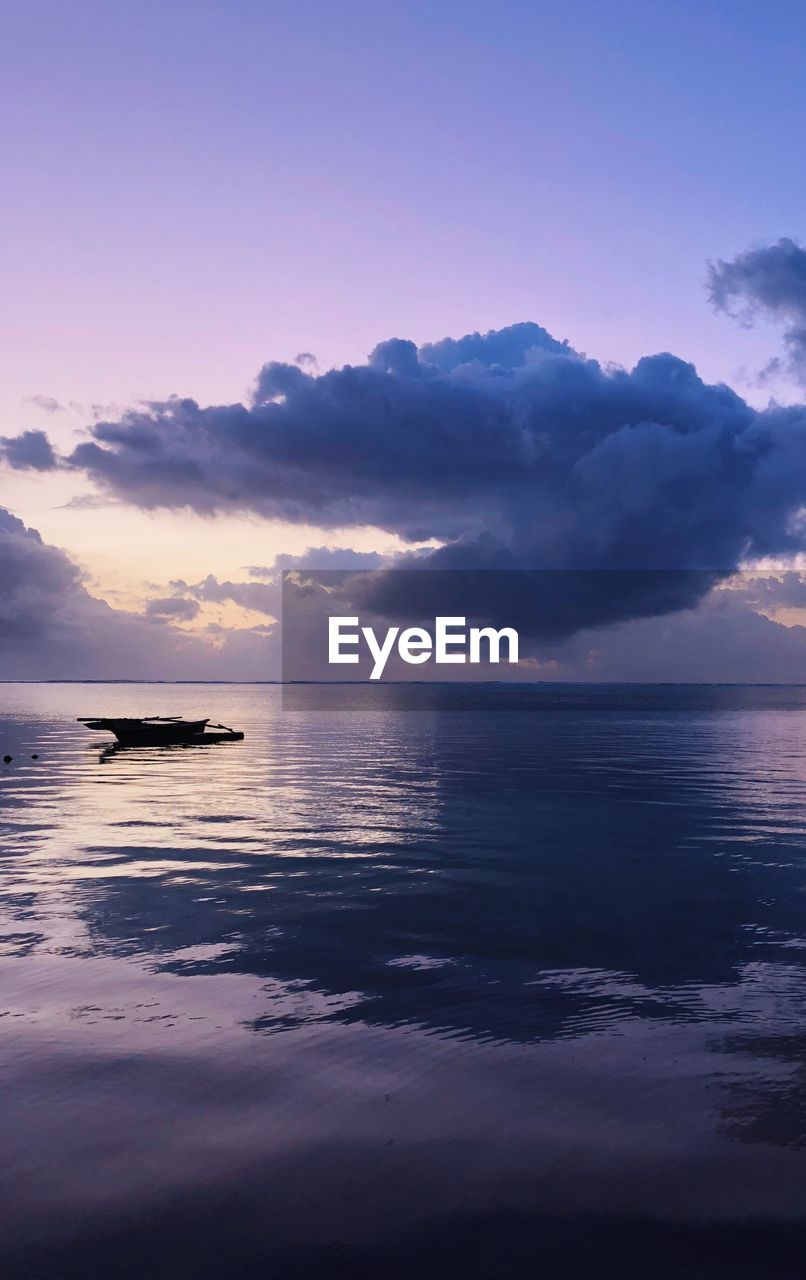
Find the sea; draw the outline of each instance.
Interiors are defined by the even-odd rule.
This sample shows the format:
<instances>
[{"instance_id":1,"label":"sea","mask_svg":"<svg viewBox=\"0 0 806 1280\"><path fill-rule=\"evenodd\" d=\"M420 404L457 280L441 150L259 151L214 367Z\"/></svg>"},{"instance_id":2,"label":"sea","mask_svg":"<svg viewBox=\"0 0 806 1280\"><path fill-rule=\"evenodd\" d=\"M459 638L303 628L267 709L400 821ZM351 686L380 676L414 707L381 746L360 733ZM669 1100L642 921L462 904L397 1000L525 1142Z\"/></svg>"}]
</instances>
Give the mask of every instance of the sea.
<instances>
[{"instance_id":1,"label":"sea","mask_svg":"<svg viewBox=\"0 0 806 1280\"><path fill-rule=\"evenodd\" d=\"M448 689L436 705L409 709L390 686L368 687L350 699L288 709L276 685L0 684L0 818L0 1273L7 1280L428 1280L802 1278L806 1262L806 687L529 685ZM156 714L207 717L245 731L241 743L112 751L75 717Z\"/></svg>"}]
</instances>

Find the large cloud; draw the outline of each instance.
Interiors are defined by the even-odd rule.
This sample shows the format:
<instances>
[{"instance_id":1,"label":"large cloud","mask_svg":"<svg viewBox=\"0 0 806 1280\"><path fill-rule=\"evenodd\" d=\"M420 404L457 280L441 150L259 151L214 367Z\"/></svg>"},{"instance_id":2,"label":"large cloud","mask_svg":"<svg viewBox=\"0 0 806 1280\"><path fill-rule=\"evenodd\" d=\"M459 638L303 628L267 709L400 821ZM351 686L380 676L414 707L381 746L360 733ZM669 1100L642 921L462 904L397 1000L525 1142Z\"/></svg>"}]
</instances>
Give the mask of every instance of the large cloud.
<instances>
[{"instance_id":1,"label":"large cloud","mask_svg":"<svg viewBox=\"0 0 806 1280\"><path fill-rule=\"evenodd\" d=\"M313 362L263 366L250 404L203 407L189 398L155 402L95 425L65 463L88 474L104 492L144 508L189 508L202 513L243 511L328 528L371 526L413 542L436 541L439 549L414 553L411 563L423 568L665 571L661 576L620 580L631 588L615 600L611 578L597 600L589 588L575 618L564 601L565 630L685 608L705 595L718 577L752 558L801 551L806 540L806 407L754 409L726 386L704 384L693 366L667 353L645 357L630 371L601 367L531 322L420 347L398 337L379 344L365 363L319 374ZM718 306L763 306L797 318L804 288L798 280L806 254L789 240L711 268L711 292ZM231 599L269 611L259 586L208 580L188 590L198 600ZM529 608L509 620L528 626ZM19 447L16 465L23 465L30 451ZM500 599L499 616L517 604ZM6 456L15 465L13 441Z\"/></svg>"},{"instance_id":2,"label":"large cloud","mask_svg":"<svg viewBox=\"0 0 806 1280\"><path fill-rule=\"evenodd\" d=\"M191 508L201 512L241 510L332 527L371 525L413 539L437 538L470 549L470 555L514 566L562 568L733 568L742 556L793 550L804 542L793 518L806 497L806 412L801 408L757 412L727 387L705 385L692 366L668 354L642 358L631 372L604 368L555 343L536 325L515 328L422 349L396 339L377 348L368 363L317 375L289 365L269 364L261 372L254 404L203 408L188 398L156 403L92 427L93 439L78 446L68 461L117 496L142 507Z\"/></svg>"},{"instance_id":3,"label":"large cloud","mask_svg":"<svg viewBox=\"0 0 806 1280\"><path fill-rule=\"evenodd\" d=\"M646 612L683 607L707 592L715 573L733 570L744 558L797 551L805 545L800 510L806 498L806 408L755 410L726 386L705 385L692 365L666 353L644 358L629 372L585 359L535 324L523 324L423 347L397 338L379 345L365 364L318 374L310 367L272 363L261 370L252 404L204 407L187 398L154 403L92 427L92 439L76 447L67 465L84 471L105 491L144 508L190 508L199 512L244 511L327 527L374 526L412 541L434 539L445 545L417 559L422 567L704 570L687 576L688 594L674 581L668 601L659 599L656 580ZM603 598L601 611L589 608L583 622L642 615L642 600L633 598L625 612Z\"/></svg>"}]
</instances>

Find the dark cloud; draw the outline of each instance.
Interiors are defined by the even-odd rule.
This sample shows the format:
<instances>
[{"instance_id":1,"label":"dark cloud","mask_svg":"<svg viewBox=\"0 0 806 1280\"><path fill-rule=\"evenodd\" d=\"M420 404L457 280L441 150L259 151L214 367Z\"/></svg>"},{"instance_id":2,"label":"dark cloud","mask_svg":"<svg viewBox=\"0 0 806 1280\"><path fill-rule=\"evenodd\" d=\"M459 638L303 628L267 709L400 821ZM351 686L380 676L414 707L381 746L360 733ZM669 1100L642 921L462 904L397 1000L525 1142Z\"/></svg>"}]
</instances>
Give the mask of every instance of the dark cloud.
<instances>
[{"instance_id":1,"label":"dark cloud","mask_svg":"<svg viewBox=\"0 0 806 1280\"><path fill-rule=\"evenodd\" d=\"M0 508L0 644L6 646L36 642L48 631L56 614L61 614L64 604L82 592L78 569L62 551L44 543L39 534L4 508Z\"/></svg>"},{"instance_id":2,"label":"dark cloud","mask_svg":"<svg viewBox=\"0 0 806 1280\"><path fill-rule=\"evenodd\" d=\"M800 513L806 502L806 407L754 409L725 385L706 385L691 365L668 353L645 357L630 371L602 367L532 323L422 346L397 337L377 345L366 363L319 374L309 362L266 364L259 374L252 403L206 407L179 397L145 406L92 426L92 439L76 447L67 464L91 477L105 493L144 508L188 508L204 514L241 511L329 528L372 526L412 542L439 541L439 550L418 553L407 562L421 568L665 571L642 591L628 590L621 605L603 595L577 619L580 626L679 609L703 597L719 576L758 556L791 554L804 548L806 529ZM792 241L711 267L711 294L717 306L765 307L796 318L804 285L797 283L805 254ZM262 600L248 585L207 580L185 591L197 599Z\"/></svg>"},{"instance_id":3,"label":"dark cloud","mask_svg":"<svg viewBox=\"0 0 806 1280\"><path fill-rule=\"evenodd\" d=\"M172 597L153 598L148 601L146 607L146 616L158 619L170 619L176 621L189 621L196 617L200 611L200 606L197 600L179 596L170 596Z\"/></svg>"},{"instance_id":4,"label":"dark cloud","mask_svg":"<svg viewBox=\"0 0 806 1280\"><path fill-rule=\"evenodd\" d=\"M747 250L729 261L720 260L709 265L708 285L711 300L716 309L731 315L743 324L752 325L760 318L783 324L787 356L785 361L774 360L768 368L768 372L788 371L802 382L806 381L806 250L789 238L781 238L774 245Z\"/></svg>"},{"instance_id":5,"label":"dark cloud","mask_svg":"<svg viewBox=\"0 0 806 1280\"><path fill-rule=\"evenodd\" d=\"M29 430L16 437L0 437L0 458L16 469L31 469L41 471L52 470L57 464L56 457L47 435L42 430Z\"/></svg>"},{"instance_id":6,"label":"dark cloud","mask_svg":"<svg viewBox=\"0 0 806 1280\"><path fill-rule=\"evenodd\" d=\"M268 365L262 370L256 404L201 408L191 400L170 400L95 426L93 441L78 446L70 461L118 496L143 507L190 507L199 511L244 510L327 526L373 525L413 540L433 537L459 544L455 554L492 556L525 567L732 568L742 555L790 550L802 544L790 522L806 493L806 415L802 409L757 412L726 387L704 385L692 366L668 354L641 359L632 372L606 369L569 351L542 350L536 361L515 341L512 367L503 366L506 332L466 339L469 362L461 363L462 342L452 344L450 372L416 359L410 343L383 344L384 360L314 376L290 365ZM489 342L497 360L485 366L477 353Z\"/></svg>"},{"instance_id":7,"label":"dark cloud","mask_svg":"<svg viewBox=\"0 0 806 1280\"><path fill-rule=\"evenodd\" d=\"M263 366L252 405L201 407L189 398L156 403L93 426L93 440L79 445L69 461L114 496L145 508L190 508L199 512L244 511L327 527L374 526L412 541L438 540L445 546L417 558L419 567L705 570L692 597L675 590L666 607L653 590L647 612L683 607L709 588L708 571L731 571L746 557L794 552L805 544L797 514L806 499L806 409L755 410L726 386L705 384L692 365L666 353L644 358L630 371L606 368L558 342L537 325L524 324L422 347L398 338L378 345L367 363L319 374L293 365L273 363ZM603 617L639 615L643 605L633 598L626 613L606 604Z\"/></svg>"}]
</instances>

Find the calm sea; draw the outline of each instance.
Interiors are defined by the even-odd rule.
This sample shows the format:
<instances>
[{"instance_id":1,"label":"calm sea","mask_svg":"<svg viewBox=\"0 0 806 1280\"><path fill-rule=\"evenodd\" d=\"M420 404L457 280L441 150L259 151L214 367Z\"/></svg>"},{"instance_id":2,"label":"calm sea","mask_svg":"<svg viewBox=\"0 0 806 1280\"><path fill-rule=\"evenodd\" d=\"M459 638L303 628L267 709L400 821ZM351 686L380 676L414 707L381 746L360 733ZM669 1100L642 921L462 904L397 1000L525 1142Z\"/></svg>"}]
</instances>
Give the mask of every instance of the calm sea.
<instances>
[{"instance_id":1,"label":"calm sea","mask_svg":"<svg viewBox=\"0 0 806 1280\"><path fill-rule=\"evenodd\" d=\"M0 781L0 1273L35 1280L239 1280L413 1277L802 1277L806 1252L806 688L533 688L449 693L439 710L399 711L390 688L368 689L366 706L283 713L277 688L240 686L0 685ZM243 743L99 754L99 738L75 723L76 715L203 714L246 731Z\"/></svg>"}]
</instances>

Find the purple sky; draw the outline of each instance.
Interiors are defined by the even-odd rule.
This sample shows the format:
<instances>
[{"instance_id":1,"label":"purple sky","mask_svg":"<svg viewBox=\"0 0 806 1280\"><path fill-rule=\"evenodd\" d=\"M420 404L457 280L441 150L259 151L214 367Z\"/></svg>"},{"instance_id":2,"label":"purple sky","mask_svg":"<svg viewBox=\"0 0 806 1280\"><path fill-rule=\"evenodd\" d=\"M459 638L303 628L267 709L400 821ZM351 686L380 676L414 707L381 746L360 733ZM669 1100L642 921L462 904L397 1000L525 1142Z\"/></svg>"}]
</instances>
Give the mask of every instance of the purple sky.
<instances>
[{"instance_id":1,"label":"purple sky","mask_svg":"<svg viewBox=\"0 0 806 1280\"><path fill-rule=\"evenodd\" d=\"M4 162L4 414L18 417L22 398L44 394L88 404L181 393L212 402L239 398L261 362L311 350L325 366L361 358L383 337L404 336L420 342L532 318L597 358L630 364L647 352L668 349L697 362L705 377L731 379L760 346L710 314L701 294L706 258L729 257L756 240L798 233L806 195L806 177L791 148L806 102L800 63L806 13L798 3L541 3L408 3L149 2L5 0L0 44Z\"/></svg>"}]
</instances>

